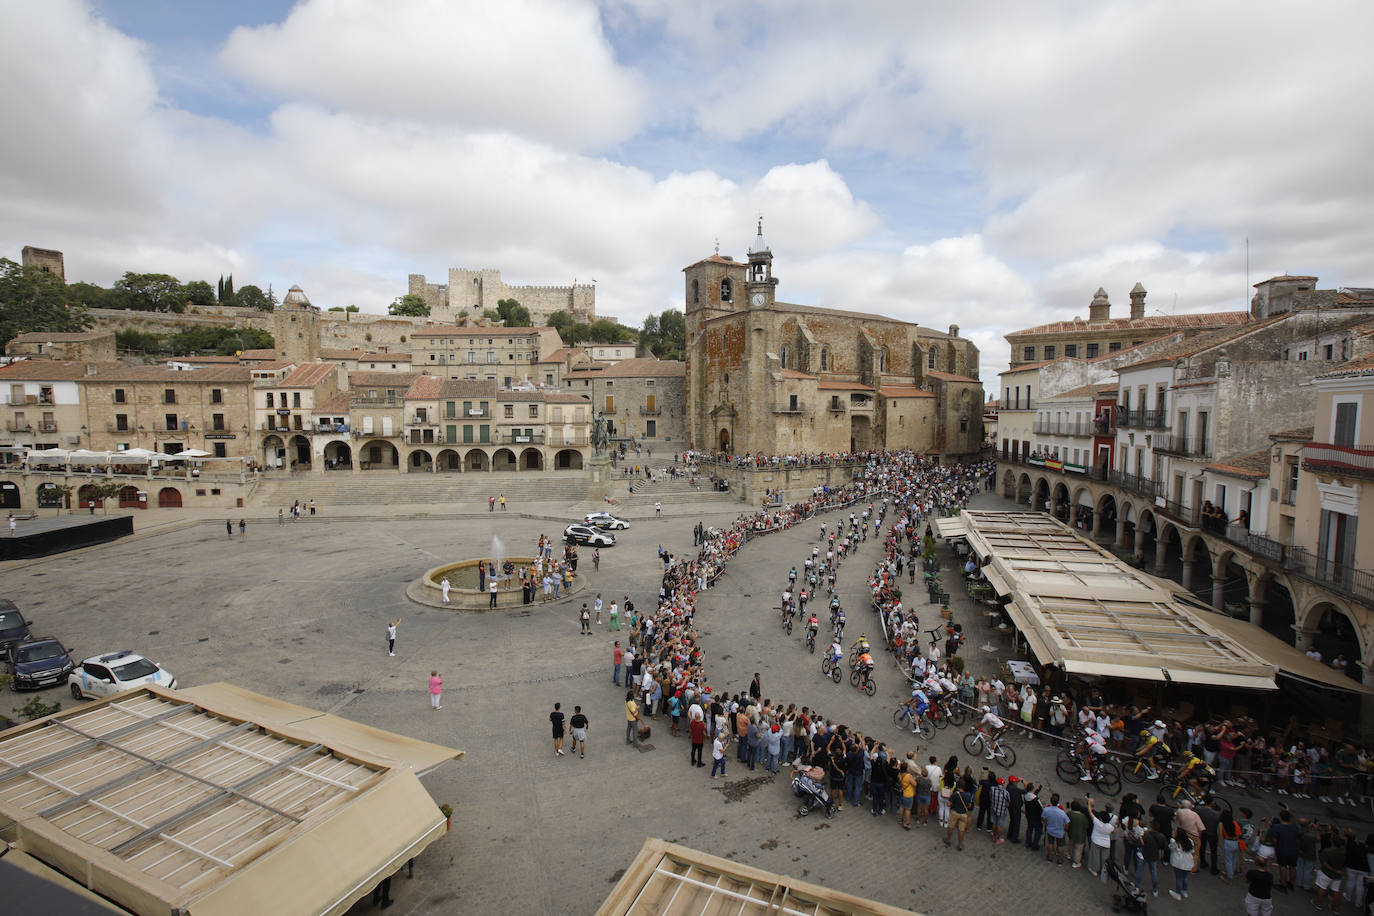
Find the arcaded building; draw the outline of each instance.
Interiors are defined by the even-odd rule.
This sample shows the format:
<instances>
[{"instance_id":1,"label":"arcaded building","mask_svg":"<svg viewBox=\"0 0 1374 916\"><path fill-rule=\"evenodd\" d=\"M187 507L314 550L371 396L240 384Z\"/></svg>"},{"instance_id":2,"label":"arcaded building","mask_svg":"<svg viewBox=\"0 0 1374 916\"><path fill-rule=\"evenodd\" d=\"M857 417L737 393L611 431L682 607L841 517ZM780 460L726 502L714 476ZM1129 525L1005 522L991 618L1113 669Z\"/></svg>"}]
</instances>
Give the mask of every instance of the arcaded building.
<instances>
[{"instance_id":1,"label":"arcaded building","mask_svg":"<svg viewBox=\"0 0 1374 916\"><path fill-rule=\"evenodd\" d=\"M774 455L864 450L872 448L910 448L955 460L977 456L982 444L983 387L978 379L978 349L952 326L947 333L877 314L784 303L775 298L778 279L772 275L772 255L760 229L745 263L717 253L684 268L687 339L686 369L687 435L690 446L701 450Z\"/></svg>"}]
</instances>

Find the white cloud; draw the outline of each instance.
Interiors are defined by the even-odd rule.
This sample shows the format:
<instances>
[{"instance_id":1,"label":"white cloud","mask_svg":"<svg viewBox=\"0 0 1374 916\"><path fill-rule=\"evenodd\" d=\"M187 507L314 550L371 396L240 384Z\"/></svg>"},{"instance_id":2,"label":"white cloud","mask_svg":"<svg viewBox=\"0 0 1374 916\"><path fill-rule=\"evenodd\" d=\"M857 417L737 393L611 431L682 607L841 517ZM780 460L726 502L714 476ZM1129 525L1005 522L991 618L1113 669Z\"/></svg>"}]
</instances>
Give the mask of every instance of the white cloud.
<instances>
[{"instance_id":1,"label":"white cloud","mask_svg":"<svg viewBox=\"0 0 1374 916\"><path fill-rule=\"evenodd\" d=\"M446 0L393 0L384 4L354 0L302 0L281 24L236 28L221 51L221 61L233 74L283 99L318 103L337 110L458 125L474 130L503 130L583 148L605 148L633 134L644 113L644 97L635 73L618 65L602 31L596 7L583 0L502 0L498 3L453 3Z\"/></svg>"}]
</instances>

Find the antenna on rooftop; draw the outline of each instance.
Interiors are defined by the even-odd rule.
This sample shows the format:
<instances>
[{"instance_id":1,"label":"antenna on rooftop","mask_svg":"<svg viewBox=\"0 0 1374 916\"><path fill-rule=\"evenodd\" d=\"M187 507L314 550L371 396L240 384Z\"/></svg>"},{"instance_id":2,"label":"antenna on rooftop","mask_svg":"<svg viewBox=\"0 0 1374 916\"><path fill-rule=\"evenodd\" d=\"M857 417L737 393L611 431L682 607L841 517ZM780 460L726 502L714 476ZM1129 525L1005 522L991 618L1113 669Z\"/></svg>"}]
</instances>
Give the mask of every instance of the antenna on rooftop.
<instances>
[{"instance_id":1,"label":"antenna on rooftop","mask_svg":"<svg viewBox=\"0 0 1374 916\"><path fill-rule=\"evenodd\" d=\"M1250 270L1249 240L1247 235L1245 238L1245 288L1243 292L1243 305L1247 310L1249 307L1249 291L1251 287L1249 282Z\"/></svg>"}]
</instances>

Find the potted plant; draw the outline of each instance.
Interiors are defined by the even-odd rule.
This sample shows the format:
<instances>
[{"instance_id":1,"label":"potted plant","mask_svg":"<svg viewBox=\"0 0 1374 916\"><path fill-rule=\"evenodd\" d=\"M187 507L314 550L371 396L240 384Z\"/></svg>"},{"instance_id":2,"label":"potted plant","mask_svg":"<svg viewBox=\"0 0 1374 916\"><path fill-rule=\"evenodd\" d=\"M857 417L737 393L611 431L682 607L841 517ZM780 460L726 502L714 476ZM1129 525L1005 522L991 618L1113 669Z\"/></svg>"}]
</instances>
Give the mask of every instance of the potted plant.
<instances>
[{"instance_id":1,"label":"potted plant","mask_svg":"<svg viewBox=\"0 0 1374 916\"><path fill-rule=\"evenodd\" d=\"M453 812L453 807L447 803L439 805L439 809L445 818L446 826L446 830L451 829L451 819Z\"/></svg>"}]
</instances>

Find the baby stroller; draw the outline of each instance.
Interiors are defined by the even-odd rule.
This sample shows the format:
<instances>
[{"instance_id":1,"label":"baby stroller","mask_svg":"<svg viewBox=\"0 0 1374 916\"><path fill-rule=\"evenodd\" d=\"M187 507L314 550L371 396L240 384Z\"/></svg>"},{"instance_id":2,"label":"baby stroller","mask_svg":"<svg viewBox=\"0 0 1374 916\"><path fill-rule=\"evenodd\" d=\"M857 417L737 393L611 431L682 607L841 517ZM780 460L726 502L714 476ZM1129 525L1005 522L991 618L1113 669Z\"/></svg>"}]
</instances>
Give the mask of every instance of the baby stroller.
<instances>
[{"instance_id":1,"label":"baby stroller","mask_svg":"<svg viewBox=\"0 0 1374 916\"><path fill-rule=\"evenodd\" d=\"M805 817L815 808L824 808L827 818L833 818L836 813L836 808L824 784L824 771L817 767L796 769L792 781L792 787L794 794L803 800L798 810L798 815Z\"/></svg>"},{"instance_id":2,"label":"baby stroller","mask_svg":"<svg viewBox=\"0 0 1374 916\"><path fill-rule=\"evenodd\" d=\"M1146 892L1135 884L1127 874L1113 860L1108 860L1106 866L1108 877L1115 882L1116 887L1113 893L1112 911L1146 914L1148 905Z\"/></svg>"}]
</instances>

